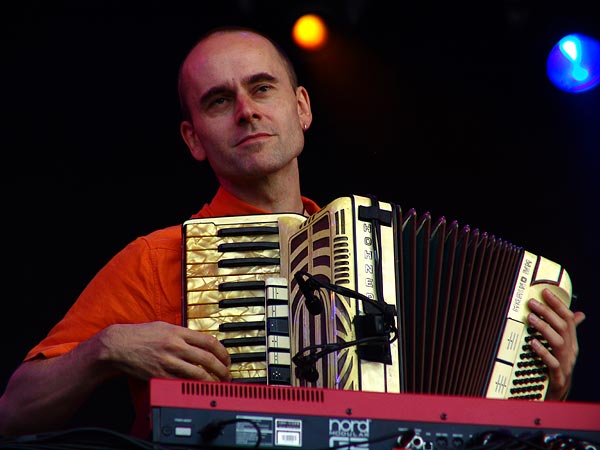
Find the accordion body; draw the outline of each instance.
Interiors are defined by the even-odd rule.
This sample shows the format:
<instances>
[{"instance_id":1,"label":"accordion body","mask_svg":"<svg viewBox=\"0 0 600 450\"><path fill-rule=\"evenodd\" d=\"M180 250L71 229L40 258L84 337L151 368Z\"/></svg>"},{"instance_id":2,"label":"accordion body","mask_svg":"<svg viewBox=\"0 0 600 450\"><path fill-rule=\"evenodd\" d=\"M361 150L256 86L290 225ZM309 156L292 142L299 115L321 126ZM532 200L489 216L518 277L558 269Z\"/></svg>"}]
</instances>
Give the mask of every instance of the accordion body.
<instances>
[{"instance_id":1,"label":"accordion body","mask_svg":"<svg viewBox=\"0 0 600 450\"><path fill-rule=\"evenodd\" d=\"M527 299L534 297L542 302L541 291L548 287L568 306L571 300L571 281L566 271L559 265L487 233L440 218L434 221L429 213L418 215L415 210L402 211L401 206L366 196L355 195L338 198L308 218L294 214L253 215L187 220L183 225L183 325L215 335L231 352L233 381L387 392L405 392L543 400L548 386L547 369L528 345L533 336L543 341L527 323ZM396 335L385 344L389 360L366 357L357 321L378 312L373 305L393 310ZM315 313L306 308L307 297L295 274L304 272L333 290L320 289L322 312ZM325 348L332 348L315 361L316 379L307 380L298 374L294 356Z\"/></svg>"}]
</instances>

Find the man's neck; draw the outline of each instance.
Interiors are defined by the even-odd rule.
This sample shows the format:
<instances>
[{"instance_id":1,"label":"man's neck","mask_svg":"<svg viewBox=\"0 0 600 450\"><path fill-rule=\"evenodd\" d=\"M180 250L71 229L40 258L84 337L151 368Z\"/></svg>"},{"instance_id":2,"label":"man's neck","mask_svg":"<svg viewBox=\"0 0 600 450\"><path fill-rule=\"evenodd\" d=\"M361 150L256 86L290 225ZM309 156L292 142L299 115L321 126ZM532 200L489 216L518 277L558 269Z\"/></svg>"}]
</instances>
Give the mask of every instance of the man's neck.
<instances>
[{"instance_id":1,"label":"man's neck","mask_svg":"<svg viewBox=\"0 0 600 450\"><path fill-rule=\"evenodd\" d=\"M220 180L223 187L238 198L258 208L274 213L288 213L290 212L304 214L304 207L301 197L299 178L297 170L290 173L284 174L279 173L274 175L252 180L245 182L225 180Z\"/></svg>"}]
</instances>

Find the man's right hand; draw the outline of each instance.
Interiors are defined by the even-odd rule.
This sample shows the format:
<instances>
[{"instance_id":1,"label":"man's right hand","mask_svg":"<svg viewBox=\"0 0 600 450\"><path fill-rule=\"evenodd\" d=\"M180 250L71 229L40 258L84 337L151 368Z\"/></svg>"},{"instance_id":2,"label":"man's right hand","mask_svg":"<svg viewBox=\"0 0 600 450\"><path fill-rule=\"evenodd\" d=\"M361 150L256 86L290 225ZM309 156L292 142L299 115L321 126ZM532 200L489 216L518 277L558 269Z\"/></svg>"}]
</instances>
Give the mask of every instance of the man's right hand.
<instances>
[{"instance_id":1,"label":"man's right hand","mask_svg":"<svg viewBox=\"0 0 600 450\"><path fill-rule=\"evenodd\" d=\"M224 381L230 381L230 357L224 346L211 335L163 322L152 322L139 324L121 324L111 325L65 354L50 358L38 358L22 363L13 374L0 400L0 434L8 436L53 430L62 427L99 385L110 378L124 373L130 376L145 380L155 377Z\"/></svg>"},{"instance_id":2,"label":"man's right hand","mask_svg":"<svg viewBox=\"0 0 600 450\"><path fill-rule=\"evenodd\" d=\"M229 354L223 345L212 335L164 322L152 322L136 324L118 324L109 326L96 336L98 342L102 347L100 357L111 364L117 370L139 379L148 380L153 377L162 378L181 378L214 381L231 381L229 369L231 363Z\"/></svg>"}]
</instances>

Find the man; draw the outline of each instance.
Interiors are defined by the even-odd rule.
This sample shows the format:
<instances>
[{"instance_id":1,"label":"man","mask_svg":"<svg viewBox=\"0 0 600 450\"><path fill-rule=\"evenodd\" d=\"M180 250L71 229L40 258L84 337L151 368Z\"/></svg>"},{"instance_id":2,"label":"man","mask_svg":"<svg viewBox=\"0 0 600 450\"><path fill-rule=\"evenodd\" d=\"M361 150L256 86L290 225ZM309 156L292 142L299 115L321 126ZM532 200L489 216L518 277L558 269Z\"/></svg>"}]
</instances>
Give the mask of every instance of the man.
<instances>
[{"instance_id":1,"label":"man","mask_svg":"<svg viewBox=\"0 0 600 450\"><path fill-rule=\"evenodd\" d=\"M137 239L124 248L94 277L68 312L43 341L29 352L24 363L15 371L0 401L0 434L17 435L57 429L63 426L93 392L110 379L124 374L129 377L134 405L139 412L134 431L144 429L145 388L148 380L154 377L228 381L230 360L226 350L214 337L181 326L181 228L178 224ZM242 29L223 29L210 32L190 51L180 70L179 89L184 119L179 130L195 159L208 161L220 184L216 196L193 217L208 217L265 213L293 212L310 215L318 211L316 203L301 195L298 159L304 144L304 131L309 128L313 117L306 88L298 86L293 66L274 43L256 32ZM532 341L533 348L550 368L548 399L565 399L578 352L576 326L584 320L583 312L573 313L548 291L543 293L546 304L531 302L531 321L553 348L553 355L538 341Z\"/></svg>"}]
</instances>

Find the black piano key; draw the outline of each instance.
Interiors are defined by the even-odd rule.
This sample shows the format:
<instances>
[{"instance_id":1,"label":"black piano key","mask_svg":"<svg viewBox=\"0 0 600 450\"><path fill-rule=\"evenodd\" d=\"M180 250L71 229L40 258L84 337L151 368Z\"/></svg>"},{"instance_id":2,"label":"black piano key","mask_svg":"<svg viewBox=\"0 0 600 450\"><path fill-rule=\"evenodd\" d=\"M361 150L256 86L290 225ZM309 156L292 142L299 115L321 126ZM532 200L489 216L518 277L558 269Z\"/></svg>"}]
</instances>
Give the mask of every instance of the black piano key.
<instances>
[{"instance_id":1,"label":"black piano key","mask_svg":"<svg viewBox=\"0 0 600 450\"><path fill-rule=\"evenodd\" d=\"M218 251L223 252L250 251L254 251L275 249L279 249L279 242L262 242L248 242L230 243L226 243L218 245Z\"/></svg>"},{"instance_id":2,"label":"black piano key","mask_svg":"<svg viewBox=\"0 0 600 450\"><path fill-rule=\"evenodd\" d=\"M235 378L233 381L237 383L258 384L267 384L267 377L250 377L248 378Z\"/></svg>"},{"instance_id":3,"label":"black piano key","mask_svg":"<svg viewBox=\"0 0 600 450\"><path fill-rule=\"evenodd\" d=\"M226 338L219 341L226 347L248 346L255 345L266 345L266 336L259 336L257 337L250 337L230 338Z\"/></svg>"},{"instance_id":4,"label":"black piano key","mask_svg":"<svg viewBox=\"0 0 600 450\"><path fill-rule=\"evenodd\" d=\"M226 282L219 284L218 291L225 291L246 290L250 290L265 289L265 283L262 279L258 281L250 281Z\"/></svg>"},{"instance_id":5,"label":"black piano key","mask_svg":"<svg viewBox=\"0 0 600 450\"><path fill-rule=\"evenodd\" d=\"M246 227L220 228L217 232L217 236L240 236L251 235L278 234L280 229L276 226L248 226Z\"/></svg>"},{"instance_id":6,"label":"black piano key","mask_svg":"<svg viewBox=\"0 0 600 450\"><path fill-rule=\"evenodd\" d=\"M231 363L252 362L260 362L266 360L266 352L249 352L245 353L236 353L230 354Z\"/></svg>"},{"instance_id":7,"label":"black piano key","mask_svg":"<svg viewBox=\"0 0 600 450\"><path fill-rule=\"evenodd\" d=\"M291 370L289 366L277 365L271 365L268 369L268 376L269 384L276 384L291 385Z\"/></svg>"},{"instance_id":8,"label":"black piano key","mask_svg":"<svg viewBox=\"0 0 600 450\"><path fill-rule=\"evenodd\" d=\"M284 305L289 304L289 301L287 297L282 297L278 298L278 297L269 296L267 293L266 298L266 304L269 305Z\"/></svg>"},{"instance_id":9,"label":"black piano key","mask_svg":"<svg viewBox=\"0 0 600 450\"><path fill-rule=\"evenodd\" d=\"M275 334L283 334L288 335L289 331L288 318L267 318L267 332Z\"/></svg>"},{"instance_id":10,"label":"black piano key","mask_svg":"<svg viewBox=\"0 0 600 450\"><path fill-rule=\"evenodd\" d=\"M255 266L278 265L281 263L279 258L265 258L238 258L222 259L218 261L217 266L220 268L244 267L251 266Z\"/></svg>"},{"instance_id":11,"label":"black piano key","mask_svg":"<svg viewBox=\"0 0 600 450\"><path fill-rule=\"evenodd\" d=\"M219 307L222 308L238 307L243 306L265 306L265 296L262 297L247 297L224 299L219 301Z\"/></svg>"},{"instance_id":12,"label":"black piano key","mask_svg":"<svg viewBox=\"0 0 600 450\"><path fill-rule=\"evenodd\" d=\"M255 330L253 329L263 330L265 327L265 321L245 321L247 322L240 321L242 322L221 323L219 326L219 331L227 332L228 331L234 331Z\"/></svg>"}]
</instances>

